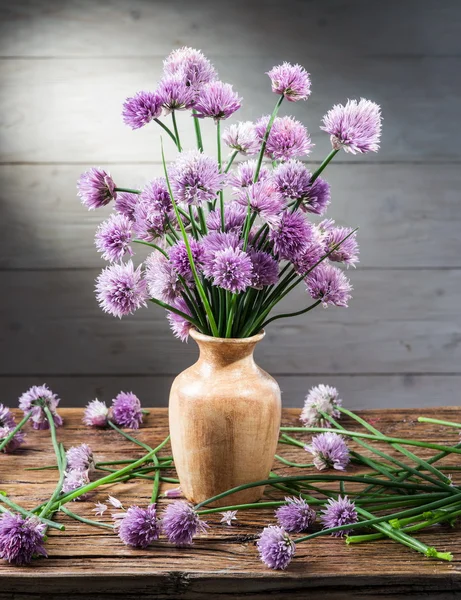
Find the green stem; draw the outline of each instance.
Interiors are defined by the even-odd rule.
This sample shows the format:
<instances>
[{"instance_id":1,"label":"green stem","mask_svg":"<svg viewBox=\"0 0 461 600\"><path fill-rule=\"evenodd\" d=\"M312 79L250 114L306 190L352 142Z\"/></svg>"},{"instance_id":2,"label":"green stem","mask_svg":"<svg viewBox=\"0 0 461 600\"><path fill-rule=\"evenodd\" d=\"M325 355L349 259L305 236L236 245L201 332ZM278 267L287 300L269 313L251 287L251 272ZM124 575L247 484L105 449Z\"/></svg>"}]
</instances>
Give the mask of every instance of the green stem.
<instances>
[{"instance_id":1,"label":"green stem","mask_svg":"<svg viewBox=\"0 0 461 600\"><path fill-rule=\"evenodd\" d=\"M155 249L165 256L167 258L169 258L167 252L163 249L155 244L143 240L135 239L134 238L133 243L141 244Z\"/></svg>"},{"instance_id":2,"label":"green stem","mask_svg":"<svg viewBox=\"0 0 461 600\"><path fill-rule=\"evenodd\" d=\"M173 141L176 146L178 146L178 142L177 142L176 138L169 128L161 121L157 118L154 119L154 120L159 126L163 128Z\"/></svg>"},{"instance_id":3,"label":"green stem","mask_svg":"<svg viewBox=\"0 0 461 600\"><path fill-rule=\"evenodd\" d=\"M156 469L154 478L154 482L151 497L151 504L156 504L158 499L159 492L160 486L160 477L161 473L159 465L159 460L155 453L153 456L154 467L155 465Z\"/></svg>"},{"instance_id":4,"label":"green stem","mask_svg":"<svg viewBox=\"0 0 461 600\"><path fill-rule=\"evenodd\" d=\"M141 194L141 190L132 189L128 188L116 187L114 191L119 192L124 192L134 194Z\"/></svg>"},{"instance_id":5,"label":"green stem","mask_svg":"<svg viewBox=\"0 0 461 600\"><path fill-rule=\"evenodd\" d=\"M288 461L288 460L278 455L275 455L275 459L289 466L301 468L310 468L314 467L313 463L309 463L305 464Z\"/></svg>"},{"instance_id":6,"label":"green stem","mask_svg":"<svg viewBox=\"0 0 461 600\"><path fill-rule=\"evenodd\" d=\"M60 511L61 511L70 517L80 522L93 526L105 528L114 529L114 525L104 523L97 521L91 520L80 516L74 513L68 509L64 506L60 506Z\"/></svg>"},{"instance_id":7,"label":"green stem","mask_svg":"<svg viewBox=\"0 0 461 600\"><path fill-rule=\"evenodd\" d=\"M66 457L63 445L61 444L59 447L59 456L57 455L58 466L60 474L58 482L52 495L46 504L41 511L39 515L41 517L45 517L61 492L63 486L65 475L66 461Z\"/></svg>"},{"instance_id":8,"label":"green stem","mask_svg":"<svg viewBox=\"0 0 461 600\"><path fill-rule=\"evenodd\" d=\"M260 171L267 143L268 138L274 121L276 117L284 97L285 96L281 95L277 102L275 107L270 118L267 126L265 131L257 161L257 164L253 181L256 182L258 181Z\"/></svg>"},{"instance_id":9,"label":"green stem","mask_svg":"<svg viewBox=\"0 0 461 600\"><path fill-rule=\"evenodd\" d=\"M227 324L225 337L230 339L231 335L232 327L234 319L235 309L238 296L237 294L231 294L230 307L228 314Z\"/></svg>"},{"instance_id":10,"label":"green stem","mask_svg":"<svg viewBox=\"0 0 461 600\"><path fill-rule=\"evenodd\" d=\"M149 301L154 303L169 311L179 315L191 323L199 330L202 328L199 322L191 316L172 306L167 304L160 300L155 298L150 298Z\"/></svg>"},{"instance_id":11,"label":"green stem","mask_svg":"<svg viewBox=\"0 0 461 600\"><path fill-rule=\"evenodd\" d=\"M436 419L424 417L418 417L418 422L430 423L437 424L445 426L457 428L461 428L461 423L454 422Z\"/></svg>"},{"instance_id":12,"label":"green stem","mask_svg":"<svg viewBox=\"0 0 461 600\"><path fill-rule=\"evenodd\" d=\"M195 109L192 109L193 116L194 126L196 137L198 150L203 153L203 143L199 119L194 116L197 114Z\"/></svg>"},{"instance_id":13,"label":"green stem","mask_svg":"<svg viewBox=\"0 0 461 600\"><path fill-rule=\"evenodd\" d=\"M234 151L230 156L227 163L226 162L226 166L224 170L224 173L228 173L228 172L236 157L239 151L235 150Z\"/></svg>"},{"instance_id":14,"label":"green stem","mask_svg":"<svg viewBox=\"0 0 461 600\"><path fill-rule=\"evenodd\" d=\"M219 167L219 171L222 172L222 164L221 141L221 121L217 119L216 124L217 146L217 158ZM224 233L225 231L225 221L224 200L224 196L223 191L221 188L219 191L220 212L221 222L221 228Z\"/></svg>"},{"instance_id":15,"label":"green stem","mask_svg":"<svg viewBox=\"0 0 461 600\"><path fill-rule=\"evenodd\" d=\"M308 312L318 306L321 302L321 300L318 300L306 308L295 312L289 313L280 314L273 317L264 322L261 326L261 329L263 329L270 323L274 321L279 319L292 317L300 315Z\"/></svg>"},{"instance_id":16,"label":"green stem","mask_svg":"<svg viewBox=\"0 0 461 600\"><path fill-rule=\"evenodd\" d=\"M201 515L217 513L234 510L244 510L248 509L269 508L278 507L286 504L286 501L268 501L266 502L262 502L246 504L234 505L201 510L197 514Z\"/></svg>"},{"instance_id":17,"label":"green stem","mask_svg":"<svg viewBox=\"0 0 461 600\"><path fill-rule=\"evenodd\" d=\"M33 518L38 519L49 527L57 529L61 531L65 531L65 526L57 523L46 518L37 515L32 512L26 510L12 501L5 495L0 493L0 502L5 504L18 513L27 518ZM11 512L5 508L0 505L0 512Z\"/></svg>"},{"instance_id":18,"label":"green stem","mask_svg":"<svg viewBox=\"0 0 461 600\"><path fill-rule=\"evenodd\" d=\"M180 141L178 128L177 126L175 110L171 111L173 126L175 134L177 148L180 153L182 150Z\"/></svg>"},{"instance_id":19,"label":"green stem","mask_svg":"<svg viewBox=\"0 0 461 600\"><path fill-rule=\"evenodd\" d=\"M23 418L14 428L2 441L0 444L0 452L4 449L18 431L20 431L30 418L32 414L32 412L28 412Z\"/></svg>"},{"instance_id":20,"label":"green stem","mask_svg":"<svg viewBox=\"0 0 461 600\"><path fill-rule=\"evenodd\" d=\"M108 422L109 426L121 435L130 441L146 450L149 452L153 451L152 447L133 437L121 429L116 426L110 419Z\"/></svg>"}]
</instances>

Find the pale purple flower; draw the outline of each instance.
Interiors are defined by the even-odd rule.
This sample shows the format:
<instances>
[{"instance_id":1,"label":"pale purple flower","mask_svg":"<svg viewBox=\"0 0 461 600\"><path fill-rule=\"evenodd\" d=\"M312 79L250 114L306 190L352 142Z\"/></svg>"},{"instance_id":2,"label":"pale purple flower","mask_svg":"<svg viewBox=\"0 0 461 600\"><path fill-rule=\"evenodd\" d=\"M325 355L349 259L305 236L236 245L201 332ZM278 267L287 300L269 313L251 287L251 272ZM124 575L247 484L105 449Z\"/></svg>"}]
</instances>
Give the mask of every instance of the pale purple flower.
<instances>
[{"instance_id":1,"label":"pale purple flower","mask_svg":"<svg viewBox=\"0 0 461 600\"><path fill-rule=\"evenodd\" d=\"M277 283L279 276L279 266L277 261L268 253L261 251L250 250L249 254L253 268L251 282L251 287L257 289L261 289L266 286L273 285Z\"/></svg>"},{"instance_id":2,"label":"pale purple flower","mask_svg":"<svg viewBox=\"0 0 461 600\"><path fill-rule=\"evenodd\" d=\"M90 482L89 476L89 472L86 470L81 470L73 469L75 470L70 470L65 473L64 480L62 488L62 493L65 494L72 492L86 485ZM87 499L89 494L85 493L74 498L74 501L83 501Z\"/></svg>"},{"instance_id":3,"label":"pale purple flower","mask_svg":"<svg viewBox=\"0 0 461 600\"><path fill-rule=\"evenodd\" d=\"M308 529L314 524L316 517L316 513L303 498L289 497L285 498L286 504L278 508L275 512L279 525L289 532L299 533Z\"/></svg>"},{"instance_id":4,"label":"pale purple flower","mask_svg":"<svg viewBox=\"0 0 461 600\"><path fill-rule=\"evenodd\" d=\"M130 245L131 241L131 222L129 218L121 214L112 214L107 220L100 224L96 232L95 239L95 244L98 251L102 253L102 258L110 262L114 262L119 261L123 258L125 254L134 255Z\"/></svg>"},{"instance_id":5,"label":"pale purple flower","mask_svg":"<svg viewBox=\"0 0 461 600\"><path fill-rule=\"evenodd\" d=\"M123 215L127 217L130 221L134 221L134 212L138 199L138 194L125 192L118 192L117 197L115 201L115 208L118 213Z\"/></svg>"},{"instance_id":6,"label":"pale purple flower","mask_svg":"<svg viewBox=\"0 0 461 600\"><path fill-rule=\"evenodd\" d=\"M229 118L235 112L241 107L242 98L239 97L237 93L233 91L232 85L218 81L213 81L204 85L201 89L194 106L196 112L193 116L196 118L203 118L210 117L217 121Z\"/></svg>"},{"instance_id":7,"label":"pale purple flower","mask_svg":"<svg viewBox=\"0 0 461 600\"><path fill-rule=\"evenodd\" d=\"M143 415L139 398L133 392L120 392L112 401L111 413L113 422L117 425L123 427L127 427L133 429L138 429L143 420Z\"/></svg>"},{"instance_id":8,"label":"pale purple flower","mask_svg":"<svg viewBox=\"0 0 461 600\"><path fill-rule=\"evenodd\" d=\"M100 517L103 516L107 509L107 505L100 502L96 502L98 503L95 503L95 508L91 510L96 513L95 514L95 515Z\"/></svg>"},{"instance_id":9,"label":"pale purple flower","mask_svg":"<svg viewBox=\"0 0 461 600\"><path fill-rule=\"evenodd\" d=\"M247 188L253 184L257 165L257 160L249 160L239 164L237 168L228 177L228 184L234 188L234 192L238 194L242 193L242 188ZM268 178L270 174L269 169L262 164L257 181L260 182Z\"/></svg>"},{"instance_id":10,"label":"pale purple flower","mask_svg":"<svg viewBox=\"0 0 461 600\"><path fill-rule=\"evenodd\" d=\"M90 211L106 205L117 196L115 189L116 186L109 173L100 168L93 168L82 174L77 182L78 196L80 197L82 204L86 206Z\"/></svg>"},{"instance_id":11,"label":"pale purple flower","mask_svg":"<svg viewBox=\"0 0 461 600\"><path fill-rule=\"evenodd\" d=\"M179 485L178 487L167 490L164 492L163 496L167 498L179 498L183 496L182 488Z\"/></svg>"},{"instance_id":12,"label":"pale purple flower","mask_svg":"<svg viewBox=\"0 0 461 600\"><path fill-rule=\"evenodd\" d=\"M312 224L308 222L302 213L296 211L292 213L288 211L284 211L281 216L271 228L269 238L273 244L274 252L282 259L293 261L303 250L313 238L313 228Z\"/></svg>"},{"instance_id":13,"label":"pale purple flower","mask_svg":"<svg viewBox=\"0 0 461 600\"><path fill-rule=\"evenodd\" d=\"M273 569L285 569L291 561L295 553L295 545L288 534L283 527L275 526L269 526L264 528L257 542L257 545L261 560L269 567Z\"/></svg>"},{"instance_id":14,"label":"pale purple flower","mask_svg":"<svg viewBox=\"0 0 461 600\"><path fill-rule=\"evenodd\" d=\"M240 233L241 230L246 217L247 212L243 206L235 202L233 202L224 205L224 218L225 232L234 233ZM209 213L207 219L207 226L210 231L221 231L222 226L221 219L221 212L219 207Z\"/></svg>"},{"instance_id":15,"label":"pale purple flower","mask_svg":"<svg viewBox=\"0 0 461 600\"><path fill-rule=\"evenodd\" d=\"M313 299L320 300L325 308L329 305L333 305L347 307L349 299L351 298L350 291L352 291L352 287L349 280L341 270L328 264L322 262L310 272L306 279L307 290Z\"/></svg>"},{"instance_id":16,"label":"pale purple flower","mask_svg":"<svg viewBox=\"0 0 461 600\"><path fill-rule=\"evenodd\" d=\"M216 253L211 272L214 284L235 294L244 291L251 285L253 268L249 255L238 248L234 249L229 247Z\"/></svg>"},{"instance_id":17,"label":"pale purple flower","mask_svg":"<svg viewBox=\"0 0 461 600\"><path fill-rule=\"evenodd\" d=\"M330 185L324 180L318 177L311 185L311 180L312 176L304 164L296 160L291 160L281 164L274 170L273 177L278 190L284 198L296 200L301 202L300 206L302 210L320 215L324 214L330 202Z\"/></svg>"},{"instance_id":18,"label":"pale purple flower","mask_svg":"<svg viewBox=\"0 0 461 600\"><path fill-rule=\"evenodd\" d=\"M330 261L341 262L345 264L354 266L359 260L359 248L356 237L356 232L352 233L354 229L346 227L334 226L334 220L320 222L319 227L324 230L324 239L326 247L326 252L330 251L336 246L338 246L328 257Z\"/></svg>"},{"instance_id":19,"label":"pale purple flower","mask_svg":"<svg viewBox=\"0 0 461 600\"><path fill-rule=\"evenodd\" d=\"M0 403L0 427L9 427L14 428L15 424L15 420L13 415L8 407Z\"/></svg>"},{"instance_id":20,"label":"pale purple flower","mask_svg":"<svg viewBox=\"0 0 461 600\"><path fill-rule=\"evenodd\" d=\"M125 264L119 264L115 263L103 270L96 281L96 297L103 311L120 318L126 315L131 314L142 306L146 306L146 300L147 294L146 283L142 276L142 268L141 264L135 271L132 261L129 261Z\"/></svg>"},{"instance_id":21,"label":"pale purple flower","mask_svg":"<svg viewBox=\"0 0 461 600\"><path fill-rule=\"evenodd\" d=\"M144 126L154 119L160 117L162 110L162 103L157 93L141 91L133 97L127 98L123 105L123 109L122 114L124 122L134 130Z\"/></svg>"},{"instance_id":22,"label":"pale purple flower","mask_svg":"<svg viewBox=\"0 0 461 600\"><path fill-rule=\"evenodd\" d=\"M313 463L318 470L322 470L330 468L343 471L350 462L350 457L349 450L343 438L339 434L332 432L325 432L313 437L310 445L305 445L304 449L313 455Z\"/></svg>"},{"instance_id":23,"label":"pale purple flower","mask_svg":"<svg viewBox=\"0 0 461 600\"><path fill-rule=\"evenodd\" d=\"M164 177L157 177L145 185L140 195L140 199L148 201L152 206L161 211L171 212L172 208L172 204L166 180Z\"/></svg>"},{"instance_id":24,"label":"pale purple flower","mask_svg":"<svg viewBox=\"0 0 461 600\"><path fill-rule=\"evenodd\" d=\"M189 205L201 205L206 202L213 201L216 197L219 191L224 185L225 179L225 175L219 172L219 166L217 162L214 158L207 156L196 150L181 153L172 165L170 169L170 181L175 201Z\"/></svg>"},{"instance_id":25,"label":"pale purple flower","mask_svg":"<svg viewBox=\"0 0 461 600\"><path fill-rule=\"evenodd\" d=\"M274 120L266 145L265 154L272 160L288 160L297 157L308 155L313 147L310 137L304 125L299 121L290 116L278 117ZM256 131L260 140L263 140L270 116L263 116L255 123Z\"/></svg>"},{"instance_id":26,"label":"pale purple flower","mask_svg":"<svg viewBox=\"0 0 461 600\"><path fill-rule=\"evenodd\" d=\"M158 539L159 535L159 525L157 519L156 508L156 504L151 504L145 509L141 508L135 505L128 508L123 518L119 523L118 528L118 535L125 544L129 546L141 548L147 548L153 541Z\"/></svg>"},{"instance_id":27,"label":"pale purple flower","mask_svg":"<svg viewBox=\"0 0 461 600\"><path fill-rule=\"evenodd\" d=\"M169 541L177 546L187 546L192 544L193 539L197 534L206 532L208 525L202 521L192 505L185 501L179 500L168 505L163 513L162 522L162 528Z\"/></svg>"},{"instance_id":28,"label":"pale purple flower","mask_svg":"<svg viewBox=\"0 0 461 600\"><path fill-rule=\"evenodd\" d=\"M83 444L69 448L66 453L67 465L67 470L73 470L90 471L94 469L95 463L92 450L87 444L83 443Z\"/></svg>"},{"instance_id":29,"label":"pale purple flower","mask_svg":"<svg viewBox=\"0 0 461 600\"><path fill-rule=\"evenodd\" d=\"M351 524L358 522L358 517L354 502L350 501L347 496L338 496L337 500L330 498L322 511L321 520L325 529ZM331 535L335 537L341 537L353 531L346 529L331 533Z\"/></svg>"},{"instance_id":30,"label":"pale purple flower","mask_svg":"<svg viewBox=\"0 0 461 600\"><path fill-rule=\"evenodd\" d=\"M57 412L57 408L59 404L60 400L46 385L40 386L33 386L19 397L19 408L24 411L25 415L32 411L31 419L33 428L38 430L45 429L49 429L49 425L47 417L42 404L48 407L53 417L55 426L58 427L63 424L63 420Z\"/></svg>"},{"instance_id":31,"label":"pale purple flower","mask_svg":"<svg viewBox=\"0 0 461 600\"><path fill-rule=\"evenodd\" d=\"M237 520L237 510L232 510L228 511L225 511L220 513L222 516L222 520L221 518L220 523L224 523L229 526L232 526L232 522L233 520Z\"/></svg>"},{"instance_id":32,"label":"pale purple flower","mask_svg":"<svg viewBox=\"0 0 461 600\"><path fill-rule=\"evenodd\" d=\"M321 384L311 388L305 399L305 402L301 413L300 418L305 427L330 427L331 423L323 417L322 412L336 419L340 418L341 414L338 408L342 405L342 401L336 388L328 385Z\"/></svg>"},{"instance_id":33,"label":"pale purple flower","mask_svg":"<svg viewBox=\"0 0 461 600\"><path fill-rule=\"evenodd\" d=\"M180 76L186 85L198 89L205 84L216 79L217 75L216 71L210 62L201 51L188 47L182 47L171 52L164 61L164 71L166 75L176 75Z\"/></svg>"},{"instance_id":34,"label":"pale purple flower","mask_svg":"<svg viewBox=\"0 0 461 600\"><path fill-rule=\"evenodd\" d=\"M123 507L122 502L118 499L110 495L109 494L107 501L115 508L119 509L123 509Z\"/></svg>"},{"instance_id":35,"label":"pale purple flower","mask_svg":"<svg viewBox=\"0 0 461 600\"><path fill-rule=\"evenodd\" d=\"M196 90L185 83L183 77L179 73L171 76L167 76L161 80L156 91L156 93L163 107L169 112L176 110L183 110L190 109L194 104L196 97Z\"/></svg>"},{"instance_id":36,"label":"pale purple flower","mask_svg":"<svg viewBox=\"0 0 461 600\"><path fill-rule=\"evenodd\" d=\"M133 230L139 239L151 242L164 234L167 228L168 222L173 220L173 209L165 178L159 177L148 183L143 189L135 206L133 214L134 221Z\"/></svg>"},{"instance_id":37,"label":"pale purple flower","mask_svg":"<svg viewBox=\"0 0 461 600\"><path fill-rule=\"evenodd\" d=\"M181 294L183 287L178 275L172 264L163 254L158 251L154 251L145 259L145 278L147 285L148 292L151 297L159 299L164 302L170 304L176 300Z\"/></svg>"},{"instance_id":38,"label":"pale purple flower","mask_svg":"<svg viewBox=\"0 0 461 600\"><path fill-rule=\"evenodd\" d=\"M84 414L82 420L85 425L92 427L105 427L108 422L108 418L109 410L105 402L101 401L97 399L93 399L95 400L90 401L84 410Z\"/></svg>"},{"instance_id":39,"label":"pale purple flower","mask_svg":"<svg viewBox=\"0 0 461 600\"><path fill-rule=\"evenodd\" d=\"M17 431L3 449L2 451L7 454L13 453L17 449L25 442L25 436L21 431ZM0 425L0 442L7 438L15 427L15 423L12 426Z\"/></svg>"},{"instance_id":40,"label":"pale purple flower","mask_svg":"<svg viewBox=\"0 0 461 600\"><path fill-rule=\"evenodd\" d=\"M294 268L299 275L305 276L310 270L314 268L325 255L326 251L324 240L322 235L317 226L312 226L312 238L296 256L293 261Z\"/></svg>"},{"instance_id":41,"label":"pale purple flower","mask_svg":"<svg viewBox=\"0 0 461 600\"><path fill-rule=\"evenodd\" d=\"M187 341L192 325L190 321L180 315L171 311L167 311L167 317L172 331L175 336L182 341ZM179 298L171 305L175 308L190 316L190 311L186 303L183 298Z\"/></svg>"},{"instance_id":42,"label":"pale purple flower","mask_svg":"<svg viewBox=\"0 0 461 600\"><path fill-rule=\"evenodd\" d=\"M243 206L247 207L249 202L252 211L260 214L263 219L270 222L278 218L285 205L285 201L276 189L272 179L264 179L250 185L246 188L236 197L236 201Z\"/></svg>"},{"instance_id":43,"label":"pale purple flower","mask_svg":"<svg viewBox=\"0 0 461 600\"><path fill-rule=\"evenodd\" d=\"M169 255L170 261L177 274L188 280L192 281L193 275L188 253L187 248L184 241L180 240L173 246L169 250ZM197 270L201 270L203 263L203 249L200 243L191 238L188 240L194 264Z\"/></svg>"},{"instance_id":44,"label":"pale purple flower","mask_svg":"<svg viewBox=\"0 0 461 600\"><path fill-rule=\"evenodd\" d=\"M293 65L287 62L274 67L266 74L270 77L272 85L272 91L277 94L282 95L289 101L294 102L307 99L311 93L311 85L310 76L303 67L298 64Z\"/></svg>"},{"instance_id":45,"label":"pale purple flower","mask_svg":"<svg viewBox=\"0 0 461 600\"><path fill-rule=\"evenodd\" d=\"M203 237L201 242L201 246L203 253L203 258L202 262L203 266L203 271L206 277L213 278L213 270L217 252L230 248L235 250L241 248L243 244L243 240L240 238L238 233L225 232L219 231L212 231L212 232Z\"/></svg>"},{"instance_id":46,"label":"pale purple flower","mask_svg":"<svg viewBox=\"0 0 461 600\"><path fill-rule=\"evenodd\" d=\"M225 144L230 148L237 151L243 155L247 155L249 156L257 154L259 151L261 144L256 133L254 123L250 121L246 121L230 125L223 133L222 138Z\"/></svg>"},{"instance_id":47,"label":"pale purple flower","mask_svg":"<svg viewBox=\"0 0 461 600\"><path fill-rule=\"evenodd\" d=\"M48 556L44 547L44 541L46 525L42 523L36 518L25 518L18 514L4 513L0 519L0 557L12 564L21 566L30 563L33 557L37 555Z\"/></svg>"},{"instance_id":48,"label":"pale purple flower","mask_svg":"<svg viewBox=\"0 0 461 600\"><path fill-rule=\"evenodd\" d=\"M333 148L338 150L342 148L347 152L354 154L358 153L377 152L379 149L382 121L380 105L363 98L359 100L348 100L346 105L335 105L323 118L323 125L319 128L330 134Z\"/></svg>"}]
</instances>

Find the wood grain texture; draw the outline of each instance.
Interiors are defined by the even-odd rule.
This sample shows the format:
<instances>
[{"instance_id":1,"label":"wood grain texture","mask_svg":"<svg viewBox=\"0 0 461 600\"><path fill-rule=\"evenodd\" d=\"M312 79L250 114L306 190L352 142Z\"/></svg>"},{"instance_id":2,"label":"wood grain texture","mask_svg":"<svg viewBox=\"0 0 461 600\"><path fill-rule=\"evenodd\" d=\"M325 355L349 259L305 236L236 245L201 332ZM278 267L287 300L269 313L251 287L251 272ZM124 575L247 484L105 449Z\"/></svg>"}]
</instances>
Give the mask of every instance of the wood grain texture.
<instances>
[{"instance_id":1,"label":"wood grain texture","mask_svg":"<svg viewBox=\"0 0 461 600\"><path fill-rule=\"evenodd\" d=\"M0 563L0 600L33 600L44 597L75 600L89 597L99 600L103 598L201 600L205 597L262 599L270 597L279 600L305 598L343 600L356 597L362 600L424 598L454 600L461 592L461 539L459 528L437 527L418 535L423 542L454 554L451 564L426 559L409 549L387 540L348 548L341 539L321 537L299 546L296 557L285 572L270 572L258 559L255 544L256 537L265 524L274 522L272 509L240 511L238 523L230 528L219 524L220 514L206 516L211 527L208 534L197 539L191 548L179 549L172 547L162 539L146 550L136 550L126 547L112 533L75 522L63 515L58 518L67 527L65 532L51 531L47 543L49 558L36 560L30 567L17 568ZM44 500L55 486L57 473L25 471L24 467L52 464L54 459L48 431L28 431L28 443L16 455L0 456L0 481L2 488L15 500L29 508ZM63 410L65 425L57 434L66 447L85 441L90 444L98 460L113 460L121 457L142 455L135 446L113 431L82 430L80 410ZM359 414L385 433L453 444L458 437L455 431L435 425L415 423L416 414L403 410L365 411ZM142 441L154 445L164 439L167 431L167 412L163 409L153 409L139 432L135 434ZM148 502L151 490L149 482L138 481L111 486L110 493L121 499L126 507L135 502L142 505ZM73 504L72 509L82 516L91 517L94 501L106 499L107 490L96 492L88 501ZM424 415L450 420L460 420L460 408L424 409ZM300 462L306 457L302 449L280 445L278 452L286 458ZM284 410L283 424L298 423L299 410ZM276 463L273 469L283 474L299 472ZM266 499L279 499L283 493L267 488ZM161 498L160 511L170 501ZM343 423L352 429L354 425L345 418ZM443 460L459 464L458 460L452 457ZM420 456L430 456L430 451L422 450ZM162 483L162 492L173 485Z\"/></svg>"}]
</instances>

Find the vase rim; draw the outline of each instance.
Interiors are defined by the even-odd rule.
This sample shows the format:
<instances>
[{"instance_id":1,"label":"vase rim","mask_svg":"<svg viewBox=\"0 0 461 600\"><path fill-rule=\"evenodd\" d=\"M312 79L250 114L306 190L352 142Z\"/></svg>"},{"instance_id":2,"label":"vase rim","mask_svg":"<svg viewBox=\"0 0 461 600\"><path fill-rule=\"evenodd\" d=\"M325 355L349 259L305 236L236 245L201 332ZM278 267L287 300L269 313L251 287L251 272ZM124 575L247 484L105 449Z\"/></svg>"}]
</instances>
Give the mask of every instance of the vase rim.
<instances>
[{"instance_id":1,"label":"vase rim","mask_svg":"<svg viewBox=\"0 0 461 600\"><path fill-rule=\"evenodd\" d=\"M258 333L250 337L242 338L224 338L211 336L204 334L200 332L195 328L191 328L189 332L190 336L196 341L201 341L209 343L225 343L234 345L243 344L251 344L256 343L262 340L265 336L265 330L262 330Z\"/></svg>"}]
</instances>

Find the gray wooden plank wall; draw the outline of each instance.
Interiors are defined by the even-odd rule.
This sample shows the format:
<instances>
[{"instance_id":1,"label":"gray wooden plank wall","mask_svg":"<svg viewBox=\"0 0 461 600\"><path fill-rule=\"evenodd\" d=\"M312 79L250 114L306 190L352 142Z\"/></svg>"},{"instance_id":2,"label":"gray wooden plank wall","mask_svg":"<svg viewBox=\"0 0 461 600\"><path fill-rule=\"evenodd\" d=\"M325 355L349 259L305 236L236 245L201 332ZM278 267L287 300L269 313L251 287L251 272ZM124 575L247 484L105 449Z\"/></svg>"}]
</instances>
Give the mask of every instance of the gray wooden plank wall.
<instances>
[{"instance_id":1,"label":"gray wooden plank wall","mask_svg":"<svg viewBox=\"0 0 461 600\"><path fill-rule=\"evenodd\" d=\"M189 45L202 49L215 63L223 80L230 81L245 99L239 119L251 119L272 110L274 100L265 71L283 60L302 63L312 74L313 93L308 102L284 107L307 124L316 145L311 162L318 164L329 150L329 138L318 129L320 118L333 103L361 95L375 100L383 106L384 128L381 153L357 158L342 153L327 172L334 196L329 215L344 224L359 225L362 254L360 268L350 273L355 290L349 310L319 309L307 317L275 322L257 352L258 362L280 381L286 406L300 406L309 386L323 381L339 387L345 403L356 408L461 404L461 201L461 116L461 3L456 0L293 0L279 1L146 0L21 0L0 3L0 208L0 400L14 406L18 394L32 384L46 382L60 394L65 405L82 405L96 395L108 400L121 389L134 389L146 404L165 406L172 377L195 359L197 349L173 339L161 311L151 308L121 321L101 313L94 299L93 283L102 263L93 246L94 229L107 212L86 213L75 198L75 181L81 171L94 164L108 167L120 186L140 185L160 172L158 132L153 126L133 133L120 121L122 99L139 89L153 89L161 72L163 57L174 47ZM185 144L193 145L192 121L184 115L180 120ZM213 148L213 127L205 122L205 148ZM282 308L302 307L301 289Z\"/></svg>"}]
</instances>

